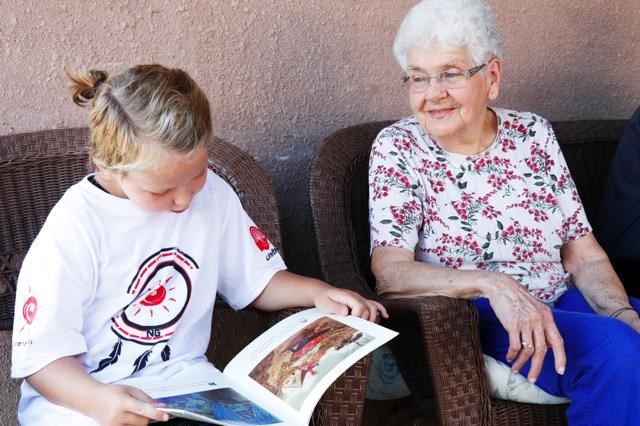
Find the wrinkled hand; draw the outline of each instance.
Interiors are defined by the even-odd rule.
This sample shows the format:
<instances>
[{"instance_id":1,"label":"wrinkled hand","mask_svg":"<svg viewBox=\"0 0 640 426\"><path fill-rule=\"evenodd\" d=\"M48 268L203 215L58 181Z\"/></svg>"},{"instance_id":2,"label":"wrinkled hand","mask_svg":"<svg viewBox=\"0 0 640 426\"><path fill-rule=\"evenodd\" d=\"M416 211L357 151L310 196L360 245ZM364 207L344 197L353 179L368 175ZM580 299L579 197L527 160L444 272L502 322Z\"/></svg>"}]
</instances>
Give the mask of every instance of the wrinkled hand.
<instances>
[{"instance_id":1,"label":"wrinkled hand","mask_svg":"<svg viewBox=\"0 0 640 426\"><path fill-rule=\"evenodd\" d=\"M102 426L140 425L147 425L151 419L159 421L168 421L169 415L156 409L157 407L164 406L155 403L153 399L140 390L131 386L117 385L103 385L94 397L96 404L91 413L93 418Z\"/></svg>"},{"instance_id":2,"label":"wrinkled hand","mask_svg":"<svg viewBox=\"0 0 640 426\"><path fill-rule=\"evenodd\" d=\"M344 315L350 314L373 322L377 321L378 313L384 318L388 318L387 312L383 305L375 301L366 299L353 291L331 287L320 292L314 299L315 306L325 313Z\"/></svg>"},{"instance_id":3,"label":"wrinkled hand","mask_svg":"<svg viewBox=\"0 0 640 426\"><path fill-rule=\"evenodd\" d=\"M527 379L534 384L541 371L544 358L549 348L553 351L556 371L560 374L564 374L566 363L566 357L563 340L557 328L549 307L537 300L517 281L505 274L491 272L492 290L487 296L498 319L508 333L510 345L506 357L509 362L513 361L512 370L517 373L531 357L531 367Z\"/></svg>"}]
</instances>

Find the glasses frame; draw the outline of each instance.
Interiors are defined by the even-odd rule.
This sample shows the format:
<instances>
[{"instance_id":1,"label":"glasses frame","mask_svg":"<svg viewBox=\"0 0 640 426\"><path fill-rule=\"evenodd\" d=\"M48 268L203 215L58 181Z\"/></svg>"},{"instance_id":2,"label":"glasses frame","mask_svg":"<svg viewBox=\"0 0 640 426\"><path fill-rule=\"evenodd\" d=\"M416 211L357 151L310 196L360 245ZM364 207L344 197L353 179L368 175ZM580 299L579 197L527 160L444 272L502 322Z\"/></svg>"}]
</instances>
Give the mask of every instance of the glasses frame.
<instances>
[{"instance_id":1,"label":"glasses frame","mask_svg":"<svg viewBox=\"0 0 640 426\"><path fill-rule=\"evenodd\" d=\"M432 76L424 75L422 76L427 79L427 83L423 90L411 90L410 85L411 76L405 73L402 77L402 83L408 92L413 93L421 93L425 92L428 88L432 80L434 80L444 89L452 89L458 87L446 87L446 85L443 85L443 75L448 72L444 71ZM486 62L466 70L462 73L465 83L470 78L476 74L483 68L488 64Z\"/></svg>"}]
</instances>

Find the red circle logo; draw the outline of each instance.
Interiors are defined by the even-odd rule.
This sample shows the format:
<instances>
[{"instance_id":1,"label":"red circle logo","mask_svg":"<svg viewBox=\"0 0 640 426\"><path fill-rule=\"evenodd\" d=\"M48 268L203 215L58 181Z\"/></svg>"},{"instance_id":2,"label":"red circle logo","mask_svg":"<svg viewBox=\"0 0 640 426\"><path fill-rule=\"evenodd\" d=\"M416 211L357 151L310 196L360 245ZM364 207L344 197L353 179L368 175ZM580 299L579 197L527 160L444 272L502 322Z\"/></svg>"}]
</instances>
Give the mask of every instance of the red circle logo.
<instances>
[{"instance_id":1,"label":"red circle logo","mask_svg":"<svg viewBox=\"0 0 640 426\"><path fill-rule=\"evenodd\" d=\"M252 225L249 230L252 237L256 245L260 251L264 251L269 249L269 241L260 229Z\"/></svg>"},{"instance_id":2,"label":"red circle logo","mask_svg":"<svg viewBox=\"0 0 640 426\"><path fill-rule=\"evenodd\" d=\"M34 296L30 296L26 301L23 306L22 311L23 316L27 324L31 325L36 316L38 305L36 298Z\"/></svg>"},{"instance_id":3,"label":"red circle logo","mask_svg":"<svg viewBox=\"0 0 640 426\"><path fill-rule=\"evenodd\" d=\"M140 303L145 306L156 306L162 303L167 295L167 289L163 286L161 286L155 290L147 295Z\"/></svg>"},{"instance_id":4,"label":"red circle logo","mask_svg":"<svg viewBox=\"0 0 640 426\"><path fill-rule=\"evenodd\" d=\"M120 338L142 344L151 345L161 342L166 342L173 334L190 300L192 286L191 275L198 267L194 260L186 254L176 248L164 248L146 259L139 269L136 275L127 289L127 293L135 297L133 301L118 315L112 319L112 329Z\"/></svg>"}]
</instances>

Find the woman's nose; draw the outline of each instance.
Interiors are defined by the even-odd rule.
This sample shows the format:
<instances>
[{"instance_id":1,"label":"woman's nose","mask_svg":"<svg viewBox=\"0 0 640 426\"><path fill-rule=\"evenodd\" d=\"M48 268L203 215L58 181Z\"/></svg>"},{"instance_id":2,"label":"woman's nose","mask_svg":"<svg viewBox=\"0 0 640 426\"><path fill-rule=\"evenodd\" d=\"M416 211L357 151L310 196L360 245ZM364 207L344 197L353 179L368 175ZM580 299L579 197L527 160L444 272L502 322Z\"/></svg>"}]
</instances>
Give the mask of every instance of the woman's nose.
<instances>
[{"instance_id":1,"label":"woman's nose","mask_svg":"<svg viewBox=\"0 0 640 426\"><path fill-rule=\"evenodd\" d=\"M425 97L428 101L440 99L447 96L447 91L442 87L441 83L436 80L435 78L431 78L428 84L424 94Z\"/></svg>"}]
</instances>

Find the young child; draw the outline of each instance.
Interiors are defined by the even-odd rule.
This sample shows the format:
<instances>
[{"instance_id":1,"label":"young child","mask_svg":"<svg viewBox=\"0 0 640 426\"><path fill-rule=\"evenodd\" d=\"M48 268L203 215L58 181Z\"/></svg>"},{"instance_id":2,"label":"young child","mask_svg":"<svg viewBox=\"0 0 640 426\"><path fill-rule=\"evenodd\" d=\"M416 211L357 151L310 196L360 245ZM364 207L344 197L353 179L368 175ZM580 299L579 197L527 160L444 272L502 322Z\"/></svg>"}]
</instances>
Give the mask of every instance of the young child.
<instances>
[{"instance_id":1,"label":"young child","mask_svg":"<svg viewBox=\"0 0 640 426\"><path fill-rule=\"evenodd\" d=\"M223 180L208 169L207 147L212 133L208 100L200 88L183 70L142 64L110 78L105 72L94 70L70 77L74 101L81 106L90 104L90 158L96 171L71 187L54 207L24 260L18 283L13 339L12 378L24 378L18 416L22 424L70 425L88 423L142 425L152 420L167 421L168 415L158 410L154 401L135 386L150 378L162 380L199 374L214 368L205 358L216 294L220 295L237 310L250 304L266 311L298 306L316 306L326 313L351 314L375 321L378 312L387 317L382 305L314 279L306 278L287 272L280 255L264 256L264 246L272 246L243 210L235 193Z\"/></svg>"}]
</instances>

